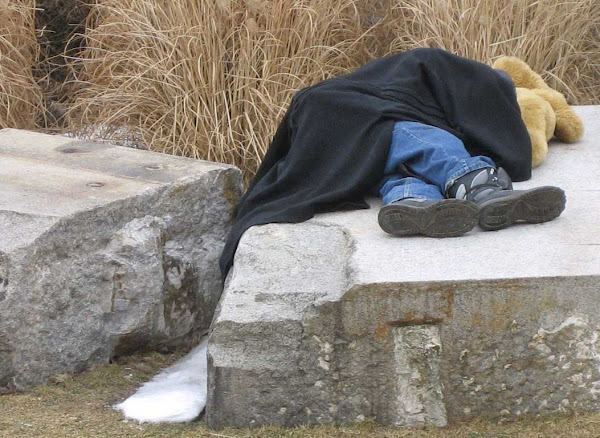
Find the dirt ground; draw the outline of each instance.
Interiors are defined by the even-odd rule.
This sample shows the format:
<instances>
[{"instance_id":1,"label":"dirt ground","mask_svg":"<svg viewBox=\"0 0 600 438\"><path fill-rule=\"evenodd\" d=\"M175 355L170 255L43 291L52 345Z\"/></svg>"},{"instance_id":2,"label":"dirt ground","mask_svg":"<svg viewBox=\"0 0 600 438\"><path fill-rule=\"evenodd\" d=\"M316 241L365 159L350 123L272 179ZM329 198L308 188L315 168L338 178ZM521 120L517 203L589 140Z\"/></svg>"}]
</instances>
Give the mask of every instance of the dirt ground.
<instances>
[{"instance_id":1,"label":"dirt ground","mask_svg":"<svg viewBox=\"0 0 600 438\"><path fill-rule=\"evenodd\" d=\"M139 355L120 360L112 364L95 366L92 370L81 374L56 376L51 384L38 387L26 393L0 396L0 438L17 438L55 437L60 438L83 437L193 437L220 438L259 437L322 438L329 437L434 438L529 438L538 437L567 438L600 437L600 414L549 418L500 425L483 421L467 425L455 426L443 429L420 430L383 427L368 423L349 427L311 427L291 429L269 428L246 430L230 429L215 431L208 430L201 420L192 423L175 425L153 425L127 421L111 406L127 397L142 383L150 378L161 368L168 365L181 356L182 352L163 356L157 353Z\"/></svg>"}]
</instances>

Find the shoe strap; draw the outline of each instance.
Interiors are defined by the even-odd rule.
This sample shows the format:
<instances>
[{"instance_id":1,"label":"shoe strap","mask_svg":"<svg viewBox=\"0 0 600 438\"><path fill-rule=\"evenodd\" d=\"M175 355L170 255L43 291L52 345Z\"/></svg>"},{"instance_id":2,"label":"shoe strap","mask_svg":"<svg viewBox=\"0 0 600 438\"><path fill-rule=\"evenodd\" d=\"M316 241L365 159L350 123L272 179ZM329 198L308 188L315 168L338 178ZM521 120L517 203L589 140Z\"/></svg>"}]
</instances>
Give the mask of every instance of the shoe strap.
<instances>
[{"instance_id":1,"label":"shoe strap","mask_svg":"<svg viewBox=\"0 0 600 438\"><path fill-rule=\"evenodd\" d=\"M464 199L475 202L478 197L482 194L487 194L492 191L502 190L510 184L510 178L508 178L508 185L506 180L502 181L498 176L498 172L495 168L489 167L476 170L468 173L457 179L448 190L448 196L458 199Z\"/></svg>"}]
</instances>

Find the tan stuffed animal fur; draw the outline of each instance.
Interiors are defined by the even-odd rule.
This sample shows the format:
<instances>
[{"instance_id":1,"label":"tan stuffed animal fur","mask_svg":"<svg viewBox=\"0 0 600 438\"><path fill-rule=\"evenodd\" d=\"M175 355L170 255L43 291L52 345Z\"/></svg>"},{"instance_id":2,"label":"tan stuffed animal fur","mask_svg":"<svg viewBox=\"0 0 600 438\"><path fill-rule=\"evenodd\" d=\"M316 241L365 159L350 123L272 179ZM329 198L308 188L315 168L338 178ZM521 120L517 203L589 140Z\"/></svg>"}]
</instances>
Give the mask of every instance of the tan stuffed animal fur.
<instances>
[{"instance_id":1,"label":"tan stuffed animal fur","mask_svg":"<svg viewBox=\"0 0 600 438\"><path fill-rule=\"evenodd\" d=\"M554 136L565 142L575 142L583 136L583 123L568 104L564 95L548 86L539 74L535 73L525 62L515 57L505 56L496 60L492 67L506 71L512 79L517 89L517 100L521 110L522 117L531 139L532 147L532 167L538 166L546 157L548 149L548 141Z\"/></svg>"}]
</instances>

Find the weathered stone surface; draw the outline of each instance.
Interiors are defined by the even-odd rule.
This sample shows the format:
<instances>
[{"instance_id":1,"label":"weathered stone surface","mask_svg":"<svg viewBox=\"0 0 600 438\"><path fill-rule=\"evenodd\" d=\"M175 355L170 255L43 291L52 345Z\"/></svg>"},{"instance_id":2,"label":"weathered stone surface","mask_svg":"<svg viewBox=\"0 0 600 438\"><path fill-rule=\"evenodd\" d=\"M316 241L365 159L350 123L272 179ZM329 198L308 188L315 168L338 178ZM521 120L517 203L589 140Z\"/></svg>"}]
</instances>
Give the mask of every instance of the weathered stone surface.
<instances>
[{"instance_id":1,"label":"weathered stone surface","mask_svg":"<svg viewBox=\"0 0 600 438\"><path fill-rule=\"evenodd\" d=\"M271 424L346 423L371 418L383 424L442 424L482 417L499 420L556 412L600 411L600 215L600 181L596 176L600 153L600 107L578 107L577 112L585 119L587 134L577 145L552 145L548 160L535 171L531 182L516 184L517 188L549 184L561 186L567 193L567 208L560 218L545 224L516 226L492 233L477 229L456 239L393 238L377 227L378 200L368 210L322 215L302 224L270 225L252 228L243 236L216 315L209 344L209 394L206 419L211 427Z\"/></svg>"},{"instance_id":2,"label":"weathered stone surface","mask_svg":"<svg viewBox=\"0 0 600 438\"><path fill-rule=\"evenodd\" d=\"M394 345L394 353L396 366L394 372L397 377L396 400L397 425L406 426L421 426L434 425L443 428L447 423L445 406L443 402L442 386L440 381L441 343L439 325L431 324L420 325L410 324L391 328Z\"/></svg>"},{"instance_id":3,"label":"weathered stone surface","mask_svg":"<svg viewBox=\"0 0 600 438\"><path fill-rule=\"evenodd\" d=\"M195 341L210 324L221 290L218 260L230 222L231 209L240 192L240 171L230 166L101 144L78 141L68 138L7 129L0 132L0 391L19 389L45 380L52 374L81 370L93 363L106 361L114 355L141 348L162 348Z\"/></svg>"}]
</instances>

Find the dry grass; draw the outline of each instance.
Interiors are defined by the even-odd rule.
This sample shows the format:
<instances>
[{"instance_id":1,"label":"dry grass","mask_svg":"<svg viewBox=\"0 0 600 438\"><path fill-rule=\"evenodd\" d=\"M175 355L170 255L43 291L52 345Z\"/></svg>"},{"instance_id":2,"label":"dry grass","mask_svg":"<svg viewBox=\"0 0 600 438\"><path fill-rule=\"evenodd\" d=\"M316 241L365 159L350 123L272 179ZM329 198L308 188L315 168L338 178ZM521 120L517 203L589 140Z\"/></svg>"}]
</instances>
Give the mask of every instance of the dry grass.
<instances>
[{"instance_id":1,"label":"dry grass","mask_svg":"<svg viewBox=\"0 0 600 438\"><path fill-rule=\"evenodd\" d=\"M139 137L153 150L230 163L251 171L256 168L295 90L346 72L366 60L359 17L352 0L220 0L212 1L182 0L107 0L96 4L96 13L88 24L87 48L77 61L82 83L77 92L70 114L72 127L80 130L90 126L107 126L114 128L105 134L113 139L128 140L127 136Z\"/></svg>"},{"instance_id":2,"label":"dry grass","mask_svg":"<svg viewBox=\"0 0 600 438\"><path fill-rule=\"evenodd\" d=\"M355 68L371 58L420 46L442 47L461 55L489 63L501 55L515 55L525 60L553 86L566 93L572 103L600 103L600 2L596 0L373 0L170 0L106 0L97 3L88 22L87 47L72 64L79 73L79 80L69 114L72 128L94 136L112 140L141 142L153 150L235 164L250 177L256 169L295 90Z\"/></svg>"},{"instance_id":3,"label":"dry grass","mask_svg":"<svg viewBox=\"0 0 600 438\"><path fill-rule=\"evenodd\" d=\"M600 103L600 2L596 0L425 0L405 0L390 7L391 15L387 25L400 30L389 46L390 52L421 46L439 47L478 61L489 62L502 55L511 55L523 59L536 71L542 74L549 84L566 94L572 103L583 104Z\"/></svg>"},{"instance_id":4,"label":"dry grass","mask_svg":"<svg viewBox=\"0 0 600 438\"><path fill-rule=\"evenodd\" d=\"M34 79L32 70L36 60L38 48L34 28L34 2L27 0L0 0L0 128L9 128L34 129L43 113L42 97L41 92Z\"/></svg>"},{"instance_id":5,"label":"dry grass","mask_svg":"<svg viewBox=\"0 0 600 438\"><path fill-rule=\"evenodd\" d=\"M69 87L65 85L70 76L71 68L65 65L68 54L77 54L81 49L80 45L82 38L73 35L85 33L85 20L91 9L86 0L35 0L36 8L35 15L39 49L38 61L34 70L34 75L43 91L46 110L44 130L50 132L55 128L60 131L60 126L64 124L62 118L65 108L63 102L68 99Z\"/></svg>"},{"instance_id":6,"label":"dry grass","mask_svg":"<svg viewBox=\"0 0 600 438\"><path fill-rule=\"evenodd\" d=\"M50 437L71 438L141 437L204 438L328 438L335 437L358 438L376 437L384 438L597 438L600 434L600 415L593 414L576 417L554 417L510 423L500 425L483 421L441 429L411 429L377 426L370 422L346 427L323 426L286 429L273 427L253 429L230 429L211 431L200 421L184 424L141 424L124 421L120 413L112 409L112 405L123 400L160 368L167 365L180 356L180 352L172 355L144 354L122 359L118 363L94 366L90 371L76 375L61 375L54 379L54 384L39 387L27 393L0 396L0 438L46 438Z\"/></svg>"}]
</instances>

